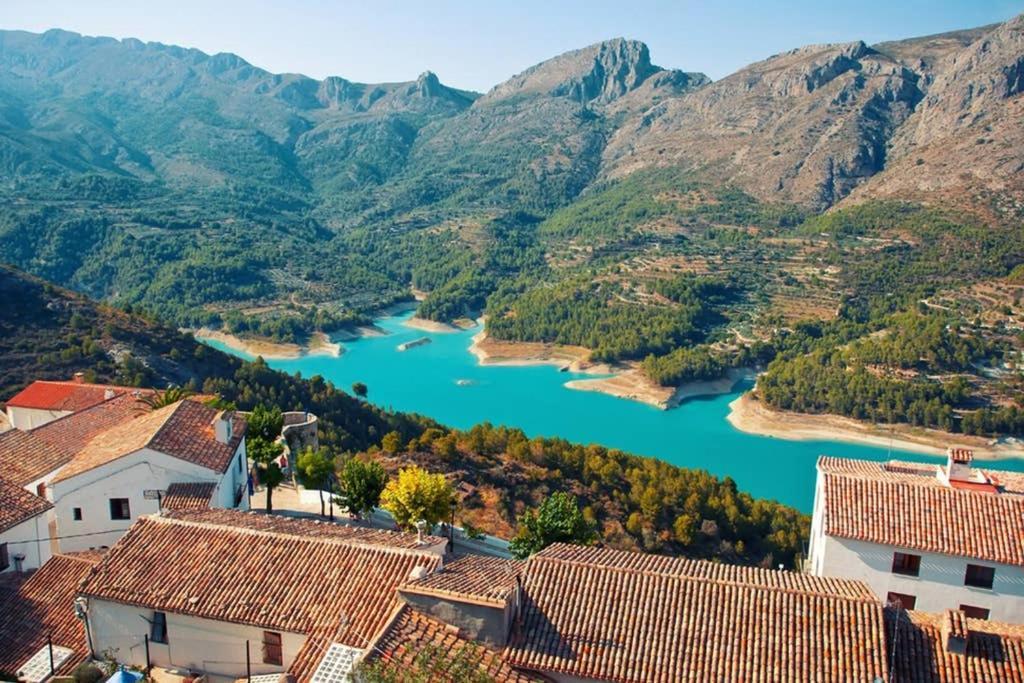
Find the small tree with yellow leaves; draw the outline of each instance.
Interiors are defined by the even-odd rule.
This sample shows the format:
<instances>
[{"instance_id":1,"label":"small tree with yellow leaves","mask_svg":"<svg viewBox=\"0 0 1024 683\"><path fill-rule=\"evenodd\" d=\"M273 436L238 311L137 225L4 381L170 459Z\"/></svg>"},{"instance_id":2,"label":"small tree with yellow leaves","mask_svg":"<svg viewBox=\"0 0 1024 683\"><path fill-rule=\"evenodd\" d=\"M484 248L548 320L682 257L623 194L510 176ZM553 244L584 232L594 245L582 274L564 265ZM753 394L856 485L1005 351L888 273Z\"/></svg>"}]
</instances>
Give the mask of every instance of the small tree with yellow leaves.
<instances>
[{"instance_id":1,"label":"small tree with yellow leaves","mask_svg":"<svg viewBox=\"0 0 1024 683\"><path fill-rule=\"evenodd\" d=\"M431 474L417 466L410 466L399 471L398 476L388 482L381 496L381 505L392 514L399 526L408 530L413 530L419 520L424 520L430 528L448 517L450 513L450 504L455 494L442 474Z\"/></svg>"}]
</instances>

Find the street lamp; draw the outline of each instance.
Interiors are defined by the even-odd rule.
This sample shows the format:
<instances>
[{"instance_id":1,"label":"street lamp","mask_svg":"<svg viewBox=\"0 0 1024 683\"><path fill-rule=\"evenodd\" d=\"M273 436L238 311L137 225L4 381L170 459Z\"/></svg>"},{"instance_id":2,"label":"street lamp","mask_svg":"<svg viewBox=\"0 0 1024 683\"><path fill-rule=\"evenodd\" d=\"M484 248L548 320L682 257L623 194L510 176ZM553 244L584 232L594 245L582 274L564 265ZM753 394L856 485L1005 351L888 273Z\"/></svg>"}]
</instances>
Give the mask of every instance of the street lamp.
<instances>
[{"instance_id":1,"label":"street lamp","mask_svg":"<svg viewBox=\"0 0 1024 683\"><path fill-rule=\"evenodd\" d=\"M455 514L457 507L457 501L453 496L450 501L450 514L451 512L449 530L449 552L454 553L454 524Z\"/></svg>"}]
</instances>

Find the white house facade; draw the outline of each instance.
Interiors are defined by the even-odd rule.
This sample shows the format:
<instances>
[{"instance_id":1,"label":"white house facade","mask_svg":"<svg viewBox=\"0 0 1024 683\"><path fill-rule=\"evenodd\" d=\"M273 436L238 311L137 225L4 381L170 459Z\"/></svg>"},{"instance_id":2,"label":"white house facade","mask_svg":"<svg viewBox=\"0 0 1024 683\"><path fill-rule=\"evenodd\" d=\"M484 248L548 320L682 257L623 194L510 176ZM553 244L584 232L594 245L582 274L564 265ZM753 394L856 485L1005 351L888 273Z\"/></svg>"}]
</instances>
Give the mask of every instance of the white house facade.
<instances>
[{"instance_id":1,"label":"white house facade","mask_svg":"<svg viewBox=\"0 0 1024 683\"><path fill-rule=\"evenodd\" d=\"M168 492L183 485L209 484L207 507L249 509L246 482L248 474L244 435L246 422L240 416L223 413L193 401L184 400L117 426L95 437L54 478L50 486L61 553L111 547L140 516L159 512Z\"/></svg>"},{"instance_id":2,"label":"white house facade","mask_svg":"<svg viewBox=\"0 0 1024 683\"><path fill-rule=\"evenodd\" d=\"M34 495L13 483L0 478L0 573L32 571L42 566L51 556L51 546L48 522L50 518L51 504L44 499Z\"/></svg>"},{"instance_id":3,"label":"white house facade","mask_svg":"<svg viewBox=\"0 0 1024 683\"><path fill-rule=\"evenodd\" d=\"M894 461L883 463L824 457L819 459L807 570L817 576L863 580L883 602L900 604L903 608L931 612L958 610L973 618L1024 624L1024 476L1014 473L987 471L973 468L969 451L952 448L946 466Z\"/></svg>"}]
</instances>

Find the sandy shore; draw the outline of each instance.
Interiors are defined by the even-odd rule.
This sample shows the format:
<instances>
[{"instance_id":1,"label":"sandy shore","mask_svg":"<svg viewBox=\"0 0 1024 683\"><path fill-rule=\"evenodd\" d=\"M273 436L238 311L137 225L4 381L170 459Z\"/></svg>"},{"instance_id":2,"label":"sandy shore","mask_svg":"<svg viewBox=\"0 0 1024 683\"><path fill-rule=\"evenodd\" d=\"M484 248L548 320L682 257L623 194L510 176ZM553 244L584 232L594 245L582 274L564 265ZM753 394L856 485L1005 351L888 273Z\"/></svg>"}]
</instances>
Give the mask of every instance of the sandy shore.
<instances>
[{"instance_id":1,"label":"sandy shore","mask_svg":"<svg viewBox=\"0 0 1024 683\"><path fill-rule=\"evenodd\" d=\"M460 328L447 323L439 322L414 316L403 322L404 326L419 330L436 333L451 333L460 331Z\"/></svg>"},{"instance_id":2,"label":"sandy shore","mask_svg":"<svg viewBox=\"0 0 1024 683\"><path fill-rule=\"evenodd\" d=\"M740 380L753 378L753 370L744 368L730 369L726 375L718 379L688 382L676 387L664 387L655 383L642 373L637 364L631 364L611 377L590 379L574 380L564 383L567 388L590 391L599 391L623 398L640 401L664 409L670 409L689 399L704 396L713 396L729 393Z\"/></svg>"},{"instance_id":3,"label":"sandy shore","mask_svg":"<svg viewBox=\"0 0 1024 683\"><path fill-rule=\"evenodd\" d=\"M314 333L306 344L282 343L260 338L244 338L218 330L200 328L196 330L182 330L190 332L198 339L209 339L217 341L234 350L254 356L260 356L267 360L293 359L310 355L326 355L336 357L340 356L343 350L340 344L331 340L327 334L320 332Z\"/></svg>"},{"instance_id":4,"label":"sandy shore","mask_svg":"<svg viewBox=\"0 0 1024 683\"><path fill-rule=\"evenodd\" d=\"M902 425L878 426L835 415L815 415L773 410L747 392L731 403L728 419L733 426L743 432L791 440L808 440L839 441L934 455L944 455L949 445L959 445L973 449L976 459L998 459L1024 456L1024 447L1019 443L994 443L988 439Z\"/></svg>"},{"instance_id":5,"label":"sandy shore","mask_svg":"<svg viewBox=\"0 0 1024 683\"><path fill-rule=\"evenodd\" d=\"M588 361L589 351L582 347L530 342L509 342L493 340L487 335L486 330L482 330L473 337L469 351L477 358L480 365L522 366L535 365L552 365L576 372L589 372L601 374L612 372L607 364L593 364Z\"/></svg>"}]
</instances>

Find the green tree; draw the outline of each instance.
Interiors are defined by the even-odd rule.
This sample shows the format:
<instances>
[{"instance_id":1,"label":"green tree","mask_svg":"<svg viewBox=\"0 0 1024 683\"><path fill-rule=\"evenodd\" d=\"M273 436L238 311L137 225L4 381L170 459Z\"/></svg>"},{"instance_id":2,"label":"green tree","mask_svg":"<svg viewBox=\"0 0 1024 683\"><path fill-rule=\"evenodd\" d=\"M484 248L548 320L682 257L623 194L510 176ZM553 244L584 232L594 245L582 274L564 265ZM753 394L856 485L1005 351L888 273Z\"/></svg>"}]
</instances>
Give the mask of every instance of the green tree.
<instances>
[{"instance_id":1,"label":"green tree","mask_svg":"<svg viewBox=\"0 0 1024 683\"><path fill-rule=\"evenodd\" d=\"M388 482L381 496L381 505L392 514L400 527L409 530L414 529L417 522L423 519L430 529L448 516L450 504L454 496L454 492L442 474L431 474L416 465L401 469L396 478Z\"/></svg>"},{"instance_id":2,"label":"green tree","mask_svg":"<svg viewBox=\"0 0 1024 683\"><path fill-rule=\"evenodd\" d=\"M400 452L402 443L402 438L398 431L391 431L384 436L381 443L383 450L391 454L394 454Z\"/></svg>"},{"instance_id":3,"label":"green tree","mask_svg":"<svg viewBox=\"0 0 1024 683\"><path fill-rule=\"evenodd\" d=\"M309 448L305 449L298 457L296 463L296 472L300 482L306 489L315 488L319 491L321 507L321 516L325 516L325 501L323 493L326 487L331 485L330 478L335 468L335 458L327 448L322 447L316 450Z\"/></svg>"},{"instance_id":4,"label":"green tree","mask_svg":"<svg viewBox=\"0 0 1024 683\"><path fill-rule=\"evenodd\" d=\"M178 386L170 386L166 390L140 396L136 401L141 404L142 411L151 412L178 402L193 395L193 392Z\"/></svg>"},{"instance_id":5,"label":"green tree","mask_svg":"<svg viewBox=\"0 0 1024 683\"><path fill-rule=\"evenodd\" d=\"M352 390L355 395L362 398L366 398L368 394L368 388L366 384L362 382L357 382L352 383Z\"/></svg>"},{"instance_id":6,"label":"green tree","mask_svg":"<svg viewBox=\"0 0 1024 683\"><path fill-rule=\"evenodd\" d=\"M387 476L382 466L377 462L372 460L366 461L356 458L350 458L342 468L339 474L339 493L336 500L359 518L370 513L380 504L381 496L387 482Z\"/></svg>"},{"instance_id":7,"label":"green tree","mask_svg":"<svg viewBox=\"0 0 1024 683\"><path fill-rule=\"evenodd\" d=\"M283 417L280 407L274 405L269 408L262 404L255 406L247 418L247 434L250 438L258 437L266 441L274 441L280 436L283 425Z\"/></svg>"},{"instance_id":8,"label":"green tree","mask_svg":"<svg viewBox=\"0 0 1024 683\"><path fill-rule=\"evenodd\" d=\"M247 449L249 457L257 464L260 482L267 487L266 511L272 512L272 490L283 482L284 476L278 461L285 447L278 440L283 424L283 419L280 408L275 406L269 409L262 405L257 405L247 418Z\"/></svg>"},{"instance_id":9,"label":"green tree","mask_svg":"<svg viewBox=\"0 0 1024 683\"><path fill-rule=\"evenodd\" d=\"M517 534L510 543L510 550L516 559L524 559L550 545L557 542L589 544L596 540L597 535L595 529L584 517L574 497L564 492L558 491L547 498L536 511L528 511L519 518Z\"/></svg>"}]
</instances>

